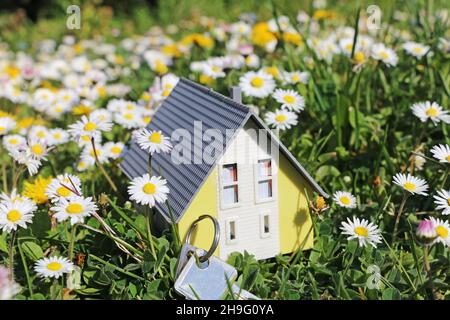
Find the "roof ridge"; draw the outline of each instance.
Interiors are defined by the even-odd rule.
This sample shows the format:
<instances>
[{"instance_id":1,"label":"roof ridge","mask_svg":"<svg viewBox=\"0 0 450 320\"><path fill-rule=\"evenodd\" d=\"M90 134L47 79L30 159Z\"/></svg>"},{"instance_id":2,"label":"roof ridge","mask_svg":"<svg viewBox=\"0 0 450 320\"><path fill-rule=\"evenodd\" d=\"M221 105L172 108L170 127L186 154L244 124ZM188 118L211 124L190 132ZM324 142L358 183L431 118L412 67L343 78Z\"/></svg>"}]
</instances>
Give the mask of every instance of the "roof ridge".
<instances>
[{"instance_id":1,"label":"roof ridge","mask_svg":"<svg viewBox=\"0 0 450 320\"><path fill-rule=\"evenodd\" d=\"M179 81L194 88L200 90L209 95L222 101L246 112L250 112L250 108L247 106L241 103L236 102L236 101L231 98L224 95L212 89L205 86L199 84L193 81L183 77L181 77Z\"/></svg>"}]
</instances>

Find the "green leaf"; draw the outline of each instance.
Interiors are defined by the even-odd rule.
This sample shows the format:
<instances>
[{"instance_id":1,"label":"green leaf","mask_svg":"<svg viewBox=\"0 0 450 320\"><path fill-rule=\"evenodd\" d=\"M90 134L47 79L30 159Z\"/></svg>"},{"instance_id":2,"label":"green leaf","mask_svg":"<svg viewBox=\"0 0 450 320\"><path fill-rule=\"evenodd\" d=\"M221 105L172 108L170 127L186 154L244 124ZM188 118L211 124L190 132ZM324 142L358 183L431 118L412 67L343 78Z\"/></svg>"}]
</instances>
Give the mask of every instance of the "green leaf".
<instances>
[{"instance_id":1,"label":"green leaf","mask_svg":"<svg viewBox=\"0 0 450 320\"><path fill-rule=\"evenodd\" d=\"M383 291L382 298L384 300L401 300L401 294L398 289L394 288L388 288Z\"/></svg>"},{"instance_id":2,"label":"green leaf","mask_svg":"<svg viewBox=\"0 0 450 320\"><path fill-rule=\"evenodd\" d=\"M36 261L44 257L43 251L39 245L31 241L26 241L21 244L21 246L23 250L27 257L33 261Z\"/></svg>"},{"instance_id":3,"label":"green leaf","mask_svg":"<svg viewBox=\"0 0 450 320\"><path fill-rule=\"evenodd\" d=\"M8 246L6 240L6 233L2 233L1 235L0 233L0 251L2 251L6 253L8 253Z\"/></svg>"}]
</instances>

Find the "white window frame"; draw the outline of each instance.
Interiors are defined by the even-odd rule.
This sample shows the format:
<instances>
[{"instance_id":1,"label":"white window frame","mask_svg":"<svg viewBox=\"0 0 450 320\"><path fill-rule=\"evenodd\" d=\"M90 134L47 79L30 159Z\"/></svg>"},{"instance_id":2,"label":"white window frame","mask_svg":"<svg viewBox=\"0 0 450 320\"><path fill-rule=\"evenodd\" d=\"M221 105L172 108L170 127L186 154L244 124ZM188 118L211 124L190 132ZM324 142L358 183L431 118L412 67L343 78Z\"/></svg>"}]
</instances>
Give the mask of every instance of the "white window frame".
<instances>
[{"instance_id":1,"label":"white window frame","mask_svg":"<svg viewBox=\"0 0 450 320\"><path fill-rule=\"evenodd\" d=\"M257 160L255 165L254 166L254 185L255 203L260 203L271 202L275 200L276 198L276 194L277 190L276 185L276 175L274 175L274 162L272 158L270 157L264 157ZM272 183L272 196L270 197L265 198L261 198L259 192L259 182L262 181L266 181L271 179ZM272 161L271 162L271 175L266 177L269 177L269 179L265 178L266 179L260 179L259 170L260 161L266 161L268 160Z\"/></svg>"},{"instance_id":2,"label":"white window frame","mask_svg":"<svg viewBox=\"0 0 450 320\"><path fill-rule=\"evenodd\" d=\"M272 215L268 212L262 212L260 215L260 237L263 238L267 238L271 237L272 233ZM265 232L265 217L268 217L268 222L269 232Z\"/></svg>"},{"instance_id":3,"label":"white window frame","mask_svg":"<svg viewBox=\"0 0 450 320\"><path fill-rule=\"evenodd\" d=\"M238 238L239 240L238 233L238 225L237 221L238 221L237 217L230 217L225 220L225 232L226 244L230 244L229 245L238 243ZM230 239L231 229L231 223L234 222L234 227L235 239Z\"/></svg>"},{"instance_id":4,"label":"white window frame","mask_svg":"<svg viewBox=\"0 0 450 320\"><path fill-rule=\"evenodd\" d=\"M219 185L220 203L221 209L225 209L234 208L241 206L240 190L239 181L240 176L238 163L236 162L229 162L225 163L219 164L219 173L218 177L219 181ZM228 183L225 184L223 180L223 171L224 171L223 167L228 165L234 165L236 166L237 176L237 180L236 182ZM237 202L230 204L228 204L224 203L224 199L223 192L224 188L231 186L237 186Z\"/></svg>"}]
</instances>

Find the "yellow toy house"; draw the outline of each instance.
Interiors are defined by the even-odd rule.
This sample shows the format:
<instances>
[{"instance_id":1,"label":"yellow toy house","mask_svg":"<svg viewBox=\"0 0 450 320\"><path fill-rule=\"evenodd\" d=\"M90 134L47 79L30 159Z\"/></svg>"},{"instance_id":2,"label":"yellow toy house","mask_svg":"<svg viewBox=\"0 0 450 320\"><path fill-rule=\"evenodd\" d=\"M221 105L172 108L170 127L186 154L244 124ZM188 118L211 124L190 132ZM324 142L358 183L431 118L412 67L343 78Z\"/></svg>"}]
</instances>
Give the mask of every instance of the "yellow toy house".
<instances>
[{"instance_id":1,"label":"yellow toy house","mask_svg":"<svg viewBox=\"0 0 450 320\"><path fill-rule=\"evenodd\" d=\"M290 253L299 248L308 249L312 247L314 236L307 198L312 199L314 192L325 197L329 197L256 114L240 102L240 90L233 87L231 99L186 79L181 79L171 93L158 109L148 127L149 130L157 130L170 137L174 148L170 154L155 154L152 160L152 172L161 173L167 181L170 192L167 203L156 207L158 212L154 221L160 228L172 220L177 222L180 234L184 238L191 223L201 215L208 214L216 218L220 226L220 242L215 254L225 261L230 253L247 251L259 259L271 258L278 254ZM134 143L125 154L121 167L124 173L130 178L147 173L147 153ZM198 247L208 249L213 240L213 227L203 221L192 235L191 242Z\"/></svg>"}]
</instances>

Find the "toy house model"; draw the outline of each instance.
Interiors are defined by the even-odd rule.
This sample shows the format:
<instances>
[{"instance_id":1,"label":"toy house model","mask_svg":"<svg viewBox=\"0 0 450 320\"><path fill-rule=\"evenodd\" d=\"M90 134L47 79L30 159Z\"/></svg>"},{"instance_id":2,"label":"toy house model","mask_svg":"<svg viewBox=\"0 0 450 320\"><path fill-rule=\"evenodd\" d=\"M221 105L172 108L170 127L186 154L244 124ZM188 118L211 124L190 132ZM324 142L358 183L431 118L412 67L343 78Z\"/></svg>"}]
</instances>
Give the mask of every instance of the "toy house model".
<instances>
[{"instance_id":1,"label":"toy house model","mask_svg":"<svg viewBox=\"0 0 450 320\"><path fill-rule=\"evenodd\" d=\"M202 214L213 215L220 223L220 240L216 255L225 260L230 253L247 251L259 259L266 259L281 253L289 253L299 248L308 249L313 245L313 233L307 198L312 199L314 192L325 197L329 197L296 160L258 116L241 103L239 88L232 88L232 98L226 97L212 90L185 79L181 79L171 93L157 110L148 126L148 130L160 130L165 136L170 137L174 148L171 154L155 154L152 159L152 172L157 175L161 172L170 189L168 200L172 212L165 203L156 206L157 214L152 222L162 227L162 223L171 221L171 216L177 222L181 237L185 236L190 224ZM135 142L124 155L121 168L129 179L146 173L148 169L148 155ZM194 233L191 242L198 247L208 249L213 241L213 225L202 221ZM184 161L174 160L173 154L184 148L189 154L182 154ZM205 152L214 149L219 152ZM211 134L211 129L215 132L215 136Z\"/></svg>"}]
</instances>

